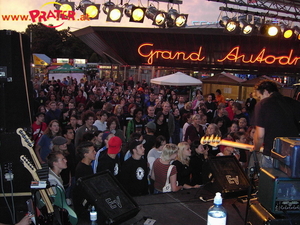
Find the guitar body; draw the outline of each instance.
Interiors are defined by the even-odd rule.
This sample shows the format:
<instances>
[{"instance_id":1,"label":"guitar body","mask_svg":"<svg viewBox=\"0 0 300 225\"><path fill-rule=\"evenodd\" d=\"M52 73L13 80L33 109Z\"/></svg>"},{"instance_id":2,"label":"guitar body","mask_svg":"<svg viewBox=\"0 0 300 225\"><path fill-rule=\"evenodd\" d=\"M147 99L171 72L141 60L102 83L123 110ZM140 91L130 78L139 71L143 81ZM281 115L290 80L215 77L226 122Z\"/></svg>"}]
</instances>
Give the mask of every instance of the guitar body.
<instances>
[{"instance_id":1,"label":"guitar body","mask_svg":"<svg viewBox=\"0 0 300 225\"><path fill-rule=\"evenodd\" d=\"M54 198L53 199L53 204L61 209L66 211L65 214L67 213L69 222L73 225L76 225L78 221L78 219L76 213L67 205L66 201L66 197L64 191L61 187L57 186L56 187L56 193Z\"/></svg>"}]
</instances>

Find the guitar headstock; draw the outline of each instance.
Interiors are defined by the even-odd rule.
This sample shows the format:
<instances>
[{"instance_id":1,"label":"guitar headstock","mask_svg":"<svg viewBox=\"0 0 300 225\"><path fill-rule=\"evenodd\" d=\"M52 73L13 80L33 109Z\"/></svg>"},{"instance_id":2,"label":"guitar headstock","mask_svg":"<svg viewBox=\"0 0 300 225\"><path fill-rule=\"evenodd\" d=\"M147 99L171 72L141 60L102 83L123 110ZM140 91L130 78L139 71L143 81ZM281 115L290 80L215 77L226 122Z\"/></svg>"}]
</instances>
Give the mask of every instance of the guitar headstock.
<instances>
[{"instance_id":1,"label":"guitar headstock","mask_svg":"<svg viewBox=\"0 0 300 225\"><path fill-rule=\"evenodd\" d=\"M22 128L18 128L16 131L17 133L21 138L21 140L23 147L29 148L33 148L34 146L34 142L28 137L26 133Z\"/></svg>"},{"instance_id":2,"label":"guitar headstock","mask_svg":"<svg viewBox=\"0 0 300 225\"><path fill-rule=\"evenodd\" d=\"M21 155L20 158L21 163L22 163L27 170L33 175L36 175L36 169L25 155Z\"/></svg>"},{"instance_id":3,"label":"guitar headstock","mask_svg":"<svg viewBox=\"0 0 300 225\"><path fill-rule=\"evenodd\" d=\"M205 145L210 145L214 147L218 147L216 146L220 145L221 137L212 135L210 136L203 136L200 141L200 144Z\"/></svg>"}]
</instances>

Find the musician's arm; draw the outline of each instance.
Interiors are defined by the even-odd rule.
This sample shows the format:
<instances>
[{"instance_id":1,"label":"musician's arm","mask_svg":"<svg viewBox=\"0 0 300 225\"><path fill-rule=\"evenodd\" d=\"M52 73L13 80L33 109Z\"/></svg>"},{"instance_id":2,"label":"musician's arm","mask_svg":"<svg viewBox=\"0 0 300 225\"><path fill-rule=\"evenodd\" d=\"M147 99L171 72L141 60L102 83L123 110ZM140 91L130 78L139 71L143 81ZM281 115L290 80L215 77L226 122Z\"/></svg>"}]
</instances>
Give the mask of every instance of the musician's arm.
<instances>
[{"instance_id":1,"label":"musician's arm","mask_svg":"<svg viewBox=\"0 0 300 225\"><path fill-rule=\"evenodd\" d=\"M263 146L265 133L265 128L257 126L256 127L254 135L254 146L252 150L253 152L253 150L258 151L260 151L260 148Z\"/></svg>"}]
</instances>

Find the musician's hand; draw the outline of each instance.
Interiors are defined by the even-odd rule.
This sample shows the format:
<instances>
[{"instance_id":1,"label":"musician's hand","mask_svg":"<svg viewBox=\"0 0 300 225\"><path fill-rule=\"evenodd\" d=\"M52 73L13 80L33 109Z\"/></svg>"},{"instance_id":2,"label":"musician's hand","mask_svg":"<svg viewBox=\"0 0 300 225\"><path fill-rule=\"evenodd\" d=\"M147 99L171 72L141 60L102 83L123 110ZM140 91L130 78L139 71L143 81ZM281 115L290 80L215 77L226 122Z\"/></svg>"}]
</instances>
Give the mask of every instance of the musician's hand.
<instances>
[{"instance_id":1,"label":"musician's hand","mask_svg":"<svg viewBox=\"0 0 300 225\"><path fill-rule=\"evenodd\" d=\"M20 221L15 225L30 225L31 223L31 218L34 216L32 215L27 215L23 217L21 221Z\"/></svg>"}]
</instances>

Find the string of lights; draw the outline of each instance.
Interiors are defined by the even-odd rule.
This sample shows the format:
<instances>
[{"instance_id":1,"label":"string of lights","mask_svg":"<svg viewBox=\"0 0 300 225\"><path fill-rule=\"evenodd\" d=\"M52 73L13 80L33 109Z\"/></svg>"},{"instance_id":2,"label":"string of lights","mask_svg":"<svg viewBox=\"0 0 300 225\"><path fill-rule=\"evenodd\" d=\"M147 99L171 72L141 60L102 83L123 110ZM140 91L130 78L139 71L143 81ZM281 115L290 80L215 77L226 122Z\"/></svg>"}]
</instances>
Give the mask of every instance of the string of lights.
<instances>
[{"instance_id":1,"label":"string of lights","mask_svg":"<svg viewBox=\"0 0 300 225\"><path fill-rule=\"evenodd\" d=\"M130 4L128 0L124 5L122 0L119 4L115 4L113 1L109 0L102 5L102 10L105 15L106 13L106 22L121 22L122 18L124 14L128 17L130 22L143 23L145 17L153 21L153 25L155 25L161 28L167 28L176 27L178 28L185 27L187 23L188 14L184 14L180 13L179 5L183 2L179 0L148 0L148 7L143 7L139 0L138 5ZM76 6L75 2L71 2L67 0L56 0L56 4L53 5L57 10L70 11L79 10L91 20L95 20L99 18L101 4L96 4L88 0L81 0L77 6ZM168 3L168 11L161 10L152 3L149 2L157 2L155 3L162 2ZM173 8L174 4L178 6L178 9Z\"/></svg>"}]
</instances>

